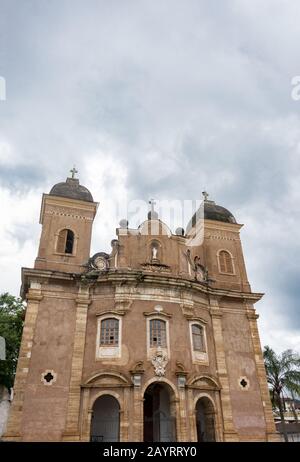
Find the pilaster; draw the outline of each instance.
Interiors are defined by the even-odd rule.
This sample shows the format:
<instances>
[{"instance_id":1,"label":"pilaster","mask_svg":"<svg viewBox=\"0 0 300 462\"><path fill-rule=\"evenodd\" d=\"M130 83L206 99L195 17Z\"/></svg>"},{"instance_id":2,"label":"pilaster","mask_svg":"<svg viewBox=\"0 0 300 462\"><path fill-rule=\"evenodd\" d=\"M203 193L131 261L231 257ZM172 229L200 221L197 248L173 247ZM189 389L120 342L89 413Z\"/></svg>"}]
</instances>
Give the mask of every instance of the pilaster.
<instances>
[{"instance_id":1,"label":"pilaster","mask_svg":"<svg viewBox=\"0 0 300 462\"><path fill-rule=\"evenodd\" d=\"M79 426L80 414L81 384L83 364L86 331L87 315L88 307L90 303L89 296L89 286L80 285L79 290L78 297L76 300L76 318L73 350L69 396L67 412L67 421L65 431L63 434L63 441L80 441L80 430Z\"/></svg>"},{"instance_id":2,"label":"pilaster","mask_svg":"<svg viewBox=\"0 0 300 462\"><path fill-rule=\"evenodd\" d=\"M41 290L41 284L36 282L32 282L27 295L27 304L25 321L24 325L20 350L14 386L14 397L12 403L11 409L6 431L3 440L8 441L22 441L22 419L24 400L24 396L29 369L32 348L37 316L40 302L43 298Z\"/></svg>"},{"instance_id":3,"label":"pilaster","mask_svg":"<svg viewBox=\"0 0 300 462\"><path fill-rule=\"evenodd\" d=\"M253 308L248 307L247 310L247 319L248 317L253 348L255 364L256 364L257 375L263 407L266 426L267 441L280 441L280 436L276 431L268 387L265 368L261 347L257 323L258 316Z\"/></svg>"},{"instance_id":4,"label":"pilaster","mask_svg":"<svg viewBox=\"0 0 300 462\"><path fill-rule=\"evenodd\" d=\"M123 409L123 415L121 420L120 418L120 441L123 442L128 442L129 440L129 410L130 402L129 404L130 396L130 388L126 387L125 389L124 387Z\"/></svg>"},{"instance_id":5,"label":"pilaster","mask_svg":"<svg viewBox=\"0 0 300 462\"><path fill-rule=\"evenodd\" d=\"M142 394L141 387L139 386L134 386L133 391L133 442L139 442L143 441L143 404L144 400Z\"/></svg>"},{"instance_id":6,"label":"pilaster","mask_svg":"<svg viewBox=\"0 0 300 462\"><path fill-rule=\"evenodd\" d=\"M187 392L188 394L188 416L189 420L190 436L189 441L192 442L197 442L196 420L196 414L194 402L194 397L193 390L189 388Z\"/></svg>"},{"instance_id":7,"label":"pilaster","mask_svg":"<svg viewBox=\"0 0 300 462\"><path fill-rule=\"evenodd\" d=\"M181 442L188 441L187 434L187 421L186 400L186 389L183 387L179 387L179 401L178 405L179 409L179 419L178 421L180 429L179 427L178 441Z\"/></svg>"},{"instance_id":8,"label":"pilaster","mask_svg":"<svg viewBox=\"0 0 300 462\"><path fill-rule=\"evenodd\" d=\"M239 441L238 435L234 427L231 403L229 382L226 362L222 329L222 312L219 307L218 300L215 298L210 301L211 308L210 311L212 322L214 337L218 376L221 386L220 394L223 417L224 441Z\"/></svg>"}]
</instances>

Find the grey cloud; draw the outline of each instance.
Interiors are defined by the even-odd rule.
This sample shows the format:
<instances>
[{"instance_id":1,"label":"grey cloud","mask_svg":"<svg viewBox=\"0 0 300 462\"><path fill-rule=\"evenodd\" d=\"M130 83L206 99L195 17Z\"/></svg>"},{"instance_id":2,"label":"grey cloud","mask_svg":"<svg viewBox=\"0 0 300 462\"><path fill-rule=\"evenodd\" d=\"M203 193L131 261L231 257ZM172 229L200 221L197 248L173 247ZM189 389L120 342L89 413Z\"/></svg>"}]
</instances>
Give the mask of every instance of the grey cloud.
<instances>
[{"instance_id":1,"label":"grey cloud","mask_svg":"<svg viewBox=\"0 0 300 462\"><path fill-rule=\"evenodd\" d=\"M4 166L0 164L0 186L7 188L13 192L18 194L26 192L39 186L43 186L46 182L47 172L43 171L42 172L38 166L27 166L21 163L16 166Z\"/></svg>"},{"instance_id":2,"label":"grey cloud","mask_svg":"<svg viewBox=\"0 0 300 462\"><path fill-rule=\"evenodd\" d=\"M0 105L0 136L13 146L16 161L11 164L1 164L0 179L2 186L11 190L26 191L41 187L47 193L53 183L64 180L74 162L80 172L80 180L89 187L88 165L92 155L99 151L99 166L105 161L107 148L116 166L121 165L126 174L125 184L130 198L199 199L204 186L210 193L210 197L231 210L238 220L245 223L245 255L249 265L249 277L256 287L270 294L278 294L278 303L270 308L268 295L260 305L268 312L280 312L284 299L286 320L297 319L297 280L300 271L293 262L299 261L295 241L287 238L281 229L282 222L290 223L290 213L295 214L291 227L299 226L298 208L300 163L300 103L291 99L291 77L299 74L299 49L300 31L297 20L300 12L300 5L290 1L283 3L276 0L226 1L153 2L148 0L111 2L103 1L3 1L2 32L0 39L0 74L5 76L7 83L7 101ZM107 195L116 185L111 172L105 172L100 180ZM21 229L13 237L20 240L25 231ZM284 278L277 268L278 261L284 268Z\"/></svg>"}]
</instances>

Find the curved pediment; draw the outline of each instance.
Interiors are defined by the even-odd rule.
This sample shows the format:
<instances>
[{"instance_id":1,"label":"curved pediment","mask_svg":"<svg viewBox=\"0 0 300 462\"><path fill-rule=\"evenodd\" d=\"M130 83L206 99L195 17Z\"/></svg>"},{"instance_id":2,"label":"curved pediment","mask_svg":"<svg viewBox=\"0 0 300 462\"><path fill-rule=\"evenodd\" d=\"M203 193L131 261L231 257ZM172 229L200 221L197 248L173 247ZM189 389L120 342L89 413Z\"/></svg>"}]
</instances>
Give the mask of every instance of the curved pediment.
<instances>
[{"instance_id":1,"label":"curved pediment","mask_svg":"<svg viewBox=\"0 0 300 462\"><path fill-rule=\"evenodd\" d=\"M198 376L194 376L189 380L187 385L191 387L193 387L201 389L220 390L221 388L220 384L218 380L218 379L208 375L202 375Z\"/></svg>"},{"instance_id":2,"label":"curved pediment","mask_svg":"<svg viewBox=\"0 0 300 462\"><path fill-rule=\"evenodd\" d=\"M116 372L106 371L101 371L103 372L93 374L90 378L83 383L83 386L94 387L100 387L114 385L124 386L125 385L130 385L126 377L125 377L121 374Z\"/></svg>"}]
</instances>

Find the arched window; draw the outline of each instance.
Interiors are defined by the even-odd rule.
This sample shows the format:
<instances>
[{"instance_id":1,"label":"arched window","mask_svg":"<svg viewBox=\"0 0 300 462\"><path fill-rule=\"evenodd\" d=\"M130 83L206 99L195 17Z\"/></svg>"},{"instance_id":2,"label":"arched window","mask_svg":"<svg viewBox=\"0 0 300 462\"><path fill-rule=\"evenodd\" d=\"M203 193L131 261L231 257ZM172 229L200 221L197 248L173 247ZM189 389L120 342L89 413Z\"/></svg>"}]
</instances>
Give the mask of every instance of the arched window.
<instances>
[{"instance_id":1,"label":"arched window","mask_svg":"<svg viewBox=\"0 0 300 462\"><path fill-rule=\"evenodd\" d=\"M167 347L166 334L166 322L162 320L158 319L154 319L150 320L150 347L156 347L161 346L159 347L165 348Z\"/></svg>"},{"instance_id":2,"label":"arched window","mask_svg":"<svg viewBox=\"0 0 300 462\"><path fill-rule=\"evenodd\" d=\"M60 253L71 254L73 253L74 243L74 232L69 229L64 229L59 232L57 244L57 252Z\"/></svg>"},{"instance_id":3,"label":"arched window","mask_svg":"<svg viewBox=\"0 0 300 462\"><path fill-rule=\"evenodd\" d=\"M103 346L118 346L119 344L119 320L115 318L107 318L101 321L100 340L100 345Z\"/></svg>"},{"instance_id":4,"label":"arched window","mask_svg":"<svg viewBox=\"0 0 300 462\"><path fill-rule=\"evenodd\" d=\"M195 351L199 351L204 352L206 351L204 335L204 331L203 327L198 324L193 324L192 327L192 336L193 348Z\"/></svg>"},{"instance_id":5,"label":"arched window","mask_svg":"<svg viewBox=\"0 0 300 462\"><path fill-rule=\"evenodd\" d=\"M229 252L223 250L219 252L219 266L220 272L225 273L233 274L234 273L233 269L233 265L232 258Z\"/></svg>"}]
</instances>

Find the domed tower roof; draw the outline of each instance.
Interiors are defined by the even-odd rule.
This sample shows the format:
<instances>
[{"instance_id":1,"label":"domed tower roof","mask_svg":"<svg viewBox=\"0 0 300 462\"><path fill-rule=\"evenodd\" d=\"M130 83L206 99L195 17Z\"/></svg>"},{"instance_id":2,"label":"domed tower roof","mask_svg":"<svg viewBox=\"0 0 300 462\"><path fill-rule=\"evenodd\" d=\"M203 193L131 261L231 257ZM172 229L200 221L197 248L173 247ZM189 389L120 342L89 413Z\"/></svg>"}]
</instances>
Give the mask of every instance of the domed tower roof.
<instances>
[{"instance_id":1,"label":"domed tower roof","mask_svg":"<svg viewBox=\"0 0 300 462\"><path fill-rule=\"evenodd\" d=\"M230 211L223 207L218 205L213 201L209 201L208 200L204 201L204 218L206 219L225 222L230 223L237 223L235 218L231 213Z\"/></svg>"},{"instance_id":2,"label":"domed tower roof","mask_svg":"<svg viewBox=\"0 0 300 462\"><path fill-rule=\"evenodd\" d=\"M204 208L204 219L209 220L218 221L227 223L238 224L235 218L230 211L223 207L217 204L213 201L207 199L208 194L203 192L204 200L197 211L193 216L187 226L187 232L194 226L195 226L198 219L203 218L203 206Z\"/></svg>"},{"instance_id":3,"label":"domed tower roof","mask_svg":"<svg viewBox=\"0 0 300 462\"><path fill-rule=\"evenodd\" d=\"M72 199L85 201L89 202L93 202L93 198L89 190L85 187L79 184L79 179L75 178L67 178L65 182L60 182L53 186L49 194L54 196L58 196Z\"/></svg>"}]
</instances>

